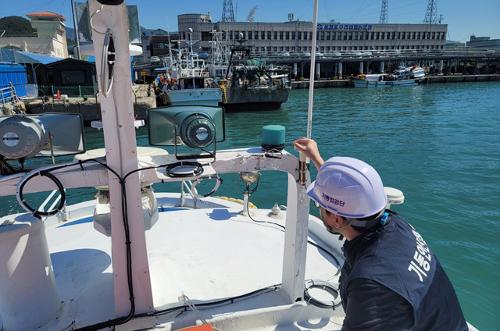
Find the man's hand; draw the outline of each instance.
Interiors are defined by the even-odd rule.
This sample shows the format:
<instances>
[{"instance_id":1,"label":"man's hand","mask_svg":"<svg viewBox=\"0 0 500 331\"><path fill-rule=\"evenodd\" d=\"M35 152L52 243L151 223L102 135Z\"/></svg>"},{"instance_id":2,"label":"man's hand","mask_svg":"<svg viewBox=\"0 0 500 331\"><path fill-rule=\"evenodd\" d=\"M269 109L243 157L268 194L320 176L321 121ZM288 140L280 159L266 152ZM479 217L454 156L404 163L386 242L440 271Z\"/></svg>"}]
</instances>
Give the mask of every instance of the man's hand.
<instances>
[{"instance_id":1,"label":"man's hand","mask_svg":"<svg viewBox=\"0 0 500 331\"><path fill-rule=\"evenodd\" d=\"M294 141L294 146L297 151L301 152L311 160L315 165L318 170L323 165L324 161L321 156L316 142L314 140L306 138L300 138Z\"/></svg>"}]
</instances>

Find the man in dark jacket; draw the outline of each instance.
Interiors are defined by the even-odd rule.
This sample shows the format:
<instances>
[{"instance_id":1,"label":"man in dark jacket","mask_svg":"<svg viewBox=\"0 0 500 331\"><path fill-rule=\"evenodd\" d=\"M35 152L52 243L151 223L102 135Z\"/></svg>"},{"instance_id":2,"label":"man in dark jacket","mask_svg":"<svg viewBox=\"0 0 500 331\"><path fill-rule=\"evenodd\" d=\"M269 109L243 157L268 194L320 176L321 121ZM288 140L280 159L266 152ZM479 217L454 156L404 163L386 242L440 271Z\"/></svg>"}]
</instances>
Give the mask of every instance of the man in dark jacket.
<instances>
[{"instance_id":1,"label":"man in dark jacket","mask_svg":"<svg viewBox=\"0 0 500 331\"><path fill-rule=\"evenodd\" d=\"M316 180L308 187L308 194L317 204L325 227L332 233L344 236L346 240L343 247L345 260L340 279L340 294L346 315L342 330L423 330L464 331L468 328L452 285L436 257L432 252L420 234L397 214L386 209L387 201L381 178L373 168L361 160L344 157L333 157L326 161L322 159L316 144L312 139L301 138L295 142L295 148L311 159L318 169Z\"/></svg>"}]
</instances>

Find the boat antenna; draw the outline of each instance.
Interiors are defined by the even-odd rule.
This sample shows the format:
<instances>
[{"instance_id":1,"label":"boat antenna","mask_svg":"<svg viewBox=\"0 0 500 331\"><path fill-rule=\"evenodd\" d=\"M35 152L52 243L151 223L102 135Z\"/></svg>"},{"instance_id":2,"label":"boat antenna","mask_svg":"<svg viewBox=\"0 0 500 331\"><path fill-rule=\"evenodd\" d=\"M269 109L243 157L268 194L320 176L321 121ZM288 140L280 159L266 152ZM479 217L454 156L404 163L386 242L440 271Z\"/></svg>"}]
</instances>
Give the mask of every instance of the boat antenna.
<instances>
[{"instance_id":1,"label":"boat antenna","mask_svg":"<svg viewBox=\"0 0 500 331\"><path fill-rule=\"evenodd\" d=\"M314 77L315 69L316 47L317 23L318 4L318 0L314 0L313 18L312 29L312 43L311 58L310 69L309 88L308 105L307 124L307 128L306 137L310 139L312 135L312 115L313 111L314 91ZM299 178L298 180L300 184L305 186L307 183L307 165L310 161L303 152L299 152Z\"/></svg>"},{"instance_id":2,"label":"boat antenna","mask_svg":"<svg viewBox=\"0 0 500 331\"><path fill-rule=\"evenodd\" d=\"M317 26L318 2L318 0L314 0L313 20L312 27L312 44L311 57L310 68L309 91L308 105L307 128L307 135L306 133L307 138L311 138L312 132L312 115L313 111L314 91L314 81L316 56Z\"/></svg>"}]
</instances>

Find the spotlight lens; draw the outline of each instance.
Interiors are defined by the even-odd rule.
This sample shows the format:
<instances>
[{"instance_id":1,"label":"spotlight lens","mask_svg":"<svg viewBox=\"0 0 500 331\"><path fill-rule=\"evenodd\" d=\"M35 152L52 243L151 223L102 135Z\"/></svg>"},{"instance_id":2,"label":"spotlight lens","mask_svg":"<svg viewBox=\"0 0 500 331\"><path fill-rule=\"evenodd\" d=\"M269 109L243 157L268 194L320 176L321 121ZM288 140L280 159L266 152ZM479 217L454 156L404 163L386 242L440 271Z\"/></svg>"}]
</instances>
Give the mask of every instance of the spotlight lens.
<instances>
[{"instance_id":1,"label":"spotlight lens","mask_svg":"<svg viewBox=\"0 0 500 331\"><path fill-rule=\"evenodd\" d=\"M188 146L192 148L201 148L205 147L209 145L214 141L215 137L215 127L213 123L209 118L204 115L199 114L195 114L190 116L182 123L181 130L182 141Z\"/></svg>"},{"instance_id":2,"label":"spotlight lens","mask_svg":"<svg viewBox=\"0 0 500 331\"><path fill-rule=\"evenodd\" d=\"M196 136L197 140L202 141L206 141L209 136L209 135L208 131L206 127L199 127L196 131Z\"/></svg>"}]
</instances>

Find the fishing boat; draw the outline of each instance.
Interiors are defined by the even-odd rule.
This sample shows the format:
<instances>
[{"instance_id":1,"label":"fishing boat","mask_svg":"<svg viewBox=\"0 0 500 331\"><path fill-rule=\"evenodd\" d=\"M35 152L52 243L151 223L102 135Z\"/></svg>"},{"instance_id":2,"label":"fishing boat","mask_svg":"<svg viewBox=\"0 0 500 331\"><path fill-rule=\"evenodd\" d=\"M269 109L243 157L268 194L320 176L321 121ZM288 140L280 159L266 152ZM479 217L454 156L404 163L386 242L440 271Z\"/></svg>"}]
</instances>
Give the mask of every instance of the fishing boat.
<instances>
[{"instance_id":1,"label":"fishing boat","mask_svg":"<svg viewBox=\"0 0 500 331\"><path fill-rule=\"evenodd\" d=\"M425 78L425 74L424 69L418 66L407 67L403 66L394 71L392 74L362 74L352 79L354 87L374 87L397 86L416 86L419 82Z\"/></svg>"},{"instance_id":2,"label":"fishing boat","mask_svg":"<svg viewBox=\"0 0 500 331\"><path fill-rule=\"evenodd\" d=\"M0 118L0 152L1 156L0 197L15 195L25 212L0 217L0 324L4 330L143 330L147 329L176 330L341 330L344 315L338 293L339 269L344 260L341 250L342 241L330 235L318 218L310 215L306 188L310 178L305 158L298 158L284 149L284 129L276 125L263 128L262 146L218 151L216 143L225 140L223 111L220 107L198 106L175 106L150 110L149 135L151 145L171 145L170 153L160 147L137 147L129 70L128 35L125 4L119 0L89 0L89 11L92 22L94 47L103 51L96 54L96 59L105 149L84 152L81 119L71 114L49 114ZM250 208L251 195L258 188L259 174L266 171L280 171L287 174L286 183L275 183L277 188L287 184L287 204L269 209ZM79 153L72 162L33 168L11 166L15 161L24 165L29 158L46 154L54 158L60 153ZM236 172L244 185L242 197L217 197L217 189L223 184L221 175ZM71 205L64 204L68 188L96 187L96 198ZM178 183L179 192L155 193L152 185L157 183ZM52 192L39 207L28 198L29 193ZM400 192L387 189L389 203L401 203L403 198ZM214 187L204 192L201 183L209 181Z\"/></svg>"},{"instance_id":3,"label":"fishing boat","mask_svg":"<svg viewBox=\"0 0 500 331\"><path fill-rule=\"evenodd\" d=\"M162 104L175 106L189 105L212 106L217 106L222 100L222 92L215 82L210 76L208 68L204 59L199 58L199 55L193 52L192 47L193 42L189 39L188 43L189 47L187 52L183 52L180 48L177 54L177 59L170 62L167 69L166 73L162 74L163 80L160 94L165 95L166 99ZM183 43L183 41L179 41L179 45Z\"/></svg>"},{"instance_id":4,"label":"fishing boat","mask_svg":"<svg viewBox=\"0 0 500 331\"><path fill-rule=\"evenodd\" d=\"M223 104L227 112L254 111L275 110L280 108L282 104L287 101L291 88L289 77L289 71L288 67L284 66L275 67L267 65L262 60L250 58L250 48L241 46L231 48L231 53L225 79L220 84L224 94Z\"/></svg>"}]
</instances>

